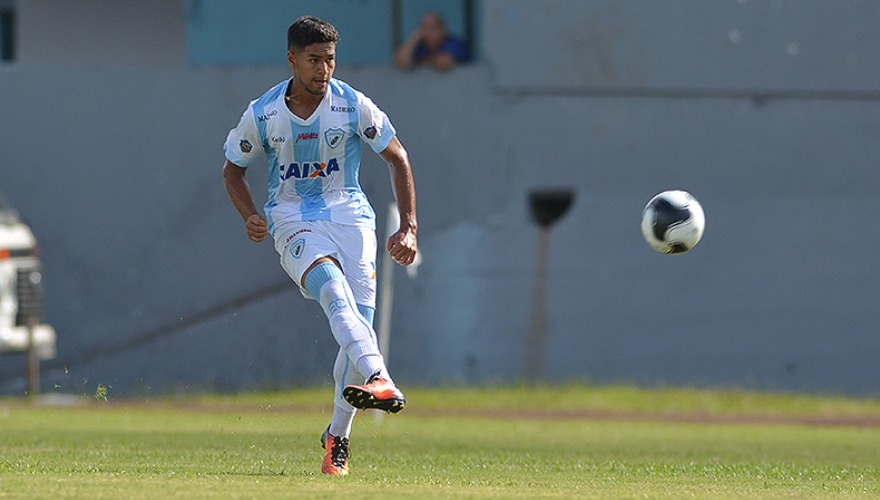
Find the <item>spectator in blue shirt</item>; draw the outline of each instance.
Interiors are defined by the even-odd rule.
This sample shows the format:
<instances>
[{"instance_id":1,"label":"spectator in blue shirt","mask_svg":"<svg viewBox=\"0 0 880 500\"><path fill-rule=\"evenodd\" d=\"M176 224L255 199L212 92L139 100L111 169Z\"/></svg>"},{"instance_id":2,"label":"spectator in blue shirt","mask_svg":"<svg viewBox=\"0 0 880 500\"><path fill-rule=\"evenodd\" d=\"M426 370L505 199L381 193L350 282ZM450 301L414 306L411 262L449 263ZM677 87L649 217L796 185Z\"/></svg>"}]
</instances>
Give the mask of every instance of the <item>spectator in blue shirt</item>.
<instances>
[{"instance_id":1,"label":"spectator in blue shirt","mask_svg":"<svg viewBox=\"0 0 880 500\"><path fill-rule=\"evenodd\" d=\"M423 17L420 24L403 44L401 44L395 52L395 65L400 69L410 69L424 64L442 72L450 69L457 63L466 62L469 56L466 44L462 40L447 33L444 22L441 16L435 12L428 12Z\"/></svg>"}]
</instances>

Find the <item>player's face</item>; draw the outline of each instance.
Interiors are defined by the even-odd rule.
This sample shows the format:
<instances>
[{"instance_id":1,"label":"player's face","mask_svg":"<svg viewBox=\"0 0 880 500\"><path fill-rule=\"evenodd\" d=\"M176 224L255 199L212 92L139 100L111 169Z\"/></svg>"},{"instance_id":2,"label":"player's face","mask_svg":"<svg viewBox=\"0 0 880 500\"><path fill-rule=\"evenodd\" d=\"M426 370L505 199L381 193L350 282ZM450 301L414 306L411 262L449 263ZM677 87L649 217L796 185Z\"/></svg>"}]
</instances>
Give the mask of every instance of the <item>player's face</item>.
<instances>
[{"instance_id":1,"label":"player's face","mask_svg":"<svg viewBox=\"0 0 880 500\"><path fill-rule=\"evenodd\" d=\"M308 93L318 96L322 96L326 93L327 87L335 69L335 42L311 44L298 51L288 51L288 60L295 77L295 81Z\"/></svg>"}]
</instances>

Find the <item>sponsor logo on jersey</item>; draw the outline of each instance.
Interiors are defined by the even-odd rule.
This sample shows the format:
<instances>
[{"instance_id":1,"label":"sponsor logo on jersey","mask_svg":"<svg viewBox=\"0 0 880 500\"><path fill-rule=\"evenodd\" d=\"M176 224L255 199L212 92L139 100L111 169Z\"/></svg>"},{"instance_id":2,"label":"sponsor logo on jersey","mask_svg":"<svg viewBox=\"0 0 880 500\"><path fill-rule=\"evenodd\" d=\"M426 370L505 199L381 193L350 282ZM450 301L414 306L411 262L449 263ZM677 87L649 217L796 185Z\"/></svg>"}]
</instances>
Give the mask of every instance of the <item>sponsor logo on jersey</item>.
<instances>
[{"instance_id":1,"label":"sponsor logo on jersey","mask_svg":"<svg viewBox=\"0 0 880 500\"><path fill-rule=\"evenodd\" d=\"M352 113L355 111L355 107L351 106L341 106L331 105L329 109L333 112Z\"/></svg>"},{"instance_id":2,"label":"sponsor logo on jersey","mask_svg":"<svg viewBox=\"0 0 880 500\"><path fill-rule=\"evenodd\" d=\"M318 138L318 133L316 132L302 132L298 134L298 135L295 142L299 144L300 141L313 140Z\"/></svg>"},{"instance_id":3,"label":"sponsor logo on jersey","mask_svg":"<svg viewBox=\"0 0 880 500\"><path fill-rule=\"evenodd\" d=\"M363 133L366 138L371 140L375 138L377 131L376 127L374 126L370 126L363 131Z\"/></svg>"},{"instance_id":4,"label":"sponsor logo on jersey","mask_svg":"<svg viewBox=\"0 0 880 500\"><path fill-rule=\"evenodd\" d=\"M278 113L277 109L276 109L264 114L257 117L258 122L264 122L277 115Z\"/></svg>"},{"instance_id":5,"label":"sponsor logo on jersey","mask_svg":"<svg viewBox=\"0 0 880 500\"><path fill-rule=\"evenodd\" d=\"M330 148L335 148L341 143L345 133L342 129L336 128L333 128L326 130L324 135L326 142Z\"/></svg>"},{"instance_id":6,"label":"sponsor logo on jersey","mask_svg":"<svg viewBox=\"0 0 880 500\"><path fill-rule=\"evenodd\" d=\"M274 136L270 138L273 143L282 143L286 141L286 138L283 136Z\"/></svg>"},{"instance_id":7,"label":"sponsor logo on jersey","mask_svg":"<svg viewBox=\"0 0 880 500\"><path fill-rule=\"evenodd\" d=\"M300 179L311 179L328 176L335 172L340 170L337 159L332 157L327 163L315 162L305 162L299 163L295 162L288 165L280 165L279 170L280 180L285 181L291 178Z\"/></svg>"},{"instance_id":8,"label":"sponsor logo on jersey","mask_svg":"<svg viewBox=\"0 0 880 500\"><path fill-rule=\"evenodd\" d=\"M240 142L240 149L242 153L249 153L251 152L253 147L251 143L247 140L243 139Z\"/></svg>"}]
</instances>

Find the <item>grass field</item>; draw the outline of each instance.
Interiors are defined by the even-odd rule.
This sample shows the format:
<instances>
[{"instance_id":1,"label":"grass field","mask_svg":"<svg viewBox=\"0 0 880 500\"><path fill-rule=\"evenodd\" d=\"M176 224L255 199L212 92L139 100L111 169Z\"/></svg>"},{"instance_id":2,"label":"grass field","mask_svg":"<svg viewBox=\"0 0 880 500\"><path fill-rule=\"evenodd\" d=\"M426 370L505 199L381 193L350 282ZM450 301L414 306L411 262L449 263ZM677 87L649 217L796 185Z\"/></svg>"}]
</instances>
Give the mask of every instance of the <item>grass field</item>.
<instances>
[{"instance_id":1,"label":"grass field","mask_svg":"<svg viewBox=\"0 0 880 500\"><path fill-rule=\"evenodd\" d=\"M280 393L142 400L119 400L88 397L68 406L12 399L0 400L0 498L316 498L349 495L353 498L408 497L539 498L879 498L880 488L880 401L752 393L736 391L640 390L631 387L566 387L430 390L408 389L408 409L396 416L361 415L356 421L352 444L351 476L343 478L323 477L319 471L321 452L317 439L329 420L329 387Z\"/></svg>"}]
</instances>

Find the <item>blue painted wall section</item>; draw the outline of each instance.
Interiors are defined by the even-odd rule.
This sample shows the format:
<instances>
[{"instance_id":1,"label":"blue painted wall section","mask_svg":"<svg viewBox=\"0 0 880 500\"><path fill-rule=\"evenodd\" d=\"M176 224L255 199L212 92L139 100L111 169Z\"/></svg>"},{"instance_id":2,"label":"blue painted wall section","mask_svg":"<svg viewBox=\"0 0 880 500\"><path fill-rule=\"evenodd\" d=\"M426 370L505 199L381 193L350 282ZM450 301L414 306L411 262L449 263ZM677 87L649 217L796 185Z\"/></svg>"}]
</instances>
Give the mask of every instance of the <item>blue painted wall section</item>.
<instances>
[{"instance_id":1,"label":"blue painted wall section","mask_svg":"<svg viewBox=\"0 0 880 500\"><path fill-rule=\"evenodd\" d=\"M340 31L341 41L337 52L339 59L349 64L388 64L391 60L392 43L391 0L324 0L320 2L301 0L262 0L258 2L243 2L235 0L192 0L188 3L187 56L191 64L250 65L286 65L286 29L299 16L309 14L327 19Z\"/></svg>"}]
</instances>

